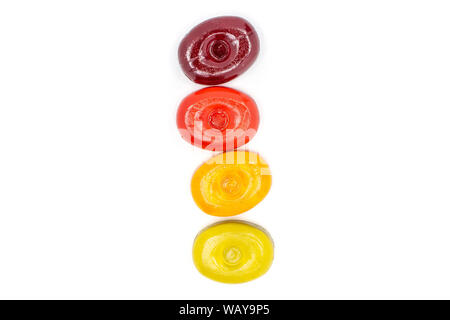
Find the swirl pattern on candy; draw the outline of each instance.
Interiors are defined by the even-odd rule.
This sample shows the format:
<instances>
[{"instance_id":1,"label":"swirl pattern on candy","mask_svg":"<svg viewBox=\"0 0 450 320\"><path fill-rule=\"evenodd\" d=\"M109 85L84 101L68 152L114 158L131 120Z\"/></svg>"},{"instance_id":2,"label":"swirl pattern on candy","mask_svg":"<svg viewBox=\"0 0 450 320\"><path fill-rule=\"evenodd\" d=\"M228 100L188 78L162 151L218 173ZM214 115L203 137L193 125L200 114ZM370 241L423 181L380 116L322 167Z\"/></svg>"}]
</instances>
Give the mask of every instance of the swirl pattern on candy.
<instances>
[{"instance_id":1,"label":"swirl pattern on candy","mask_svg":"<svg viewBox=\"0 0 450 320\"><path fill-rule=\"evenodd\" d=\"M177 112L177 126L183 138L187 141L196 146L213 151L222 151L235 149L249 142L256 133L259 123L259 113L256 104L252 98L242 92L232 89L224 87L209 87L195 92L189 95L181 102Z\"/></svg>"},{"instance_id":2,"label":"swirl pattern on candy","mask_svg":"<svg viewBox=\"0 0 450 320\"><path fill-rule=\"evenodd\" d=\"M213 280L226 283L240 283L249 281L257 278L267 272L272 263L274 255L273 242L267 231L256 225L240 221L228 221L215 224L207 228L200 232L194 241L193 250L193 256L194 264L201 274Z\"/></svg>"},{"instance_id":3,"label":"swirl pattern on candy","mask_svg":"<svg viewBox=\"0 0 450 320\"><path fill-rule=\"evenodd\" d=\"M200 84L211 85L221 84L230 81L247 70L254 62L259 52L259 39L253 26L243 18L230 16L211 18L203 22L195 27L183 38L178 51L179 62L186 76L193 81Z\"/></svg>"}]
</instances>

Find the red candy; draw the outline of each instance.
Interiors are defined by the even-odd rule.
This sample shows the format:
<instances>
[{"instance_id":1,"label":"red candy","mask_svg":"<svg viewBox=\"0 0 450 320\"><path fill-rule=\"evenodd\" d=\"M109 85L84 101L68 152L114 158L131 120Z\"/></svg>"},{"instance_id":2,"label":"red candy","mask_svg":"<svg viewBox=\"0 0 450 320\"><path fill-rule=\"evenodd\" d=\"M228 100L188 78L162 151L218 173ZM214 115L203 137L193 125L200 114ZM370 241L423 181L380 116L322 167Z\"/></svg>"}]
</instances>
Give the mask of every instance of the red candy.
<instances>
[{"instance_id":1,"label":"red candy","mask_svg":"<svg viewBox=\"0 0 450 320\"><path fill-rule=\"evenodd\" d=\"M247 70L254 63L259 51L259 40L256 32L252 25L247 21L239 17L226 16L224 17L218 17L207 20L193 28L184 38L180 44L178 52L180 65L188 78L197 83L208 85L215 85L227 82L235 78Z\"/></svg>"},{"instance_id":2,"label":"red candy","mask_svg":"<svg viewBox=\"0 0 450 320\"><path fill-rule=\"evenodd\" d=\"M242 92L232 89L224 87L209 87L195 92L187 96L181 103L178 109L177 116L177 126L183 138L192 144L201 148L213 151L223 151L235 149L247 143L256 133L259 123L259 113L256 104L252 98Z\"/></svg>"}]
</instances>

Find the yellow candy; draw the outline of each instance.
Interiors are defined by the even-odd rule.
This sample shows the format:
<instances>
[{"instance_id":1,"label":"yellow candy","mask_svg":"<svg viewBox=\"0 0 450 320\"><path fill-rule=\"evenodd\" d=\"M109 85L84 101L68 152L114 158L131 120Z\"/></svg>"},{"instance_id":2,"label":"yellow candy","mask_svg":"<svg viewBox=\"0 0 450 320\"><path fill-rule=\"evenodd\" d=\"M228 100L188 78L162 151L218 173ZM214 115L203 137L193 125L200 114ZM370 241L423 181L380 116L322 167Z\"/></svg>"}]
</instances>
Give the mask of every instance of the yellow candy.
<instances>
[{"instance_id":1,"label":"yellow candy","mask_svg":"<svg viewBox=\"0 0 450 320\"><path fill-rule=\"evenodd\" d=\"M271 175L268 165L257 153L246 151L231 151L216 156L212 158L199 167L192 177L191 186L192 195L197 205L205 212L211 215L218 216L233 216L244 212L252 208L262 200L266 196L270 189L271 185Z\"/></svg>"},{"instance_id":2,"label":"yellow candy","mask_svg":"<svg viewBox=\"0 0 450 320\"><path fill-rule=\"evenodd\" d=\"M201 274L213 280L226 283L240 283L249 281L257 278L267 272L272 263L274 254L273 243L270 237L263 229L258 226L244 222L236 221L229 221L215 224L207 228L199 233L194 242L193 251L193 256L194 264Z\"/></svg>"}]
</instances>

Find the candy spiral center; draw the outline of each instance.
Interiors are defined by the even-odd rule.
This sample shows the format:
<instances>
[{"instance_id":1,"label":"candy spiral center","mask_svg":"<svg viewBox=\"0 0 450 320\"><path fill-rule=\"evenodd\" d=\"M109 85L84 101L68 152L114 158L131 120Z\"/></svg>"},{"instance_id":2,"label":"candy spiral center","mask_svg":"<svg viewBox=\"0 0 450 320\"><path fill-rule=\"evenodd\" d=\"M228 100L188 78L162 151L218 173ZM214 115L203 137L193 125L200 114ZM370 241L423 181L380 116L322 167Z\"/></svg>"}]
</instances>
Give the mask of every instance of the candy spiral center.
<instances>
[{"instance_id":1,"label":"candy spiral center","mask_svg":"<svg viewBox=\"0 0 450 320\"><path fill-rule=\"evenodd\" d=\"M240 250L236 247L229 247L224 250L224 262L228 265L233 266L238 264L241 260L242 254Z\"/></svg>"},{"instance_id":2,"label":"candy spiral center","mask_svg":"<svg viewBox=\"0 0 450 320\"><path fill-rule=\"evenodd\" d=\"M242 185L238 178L230 175L231 176L227 176L223 179L221 184L223 191L231 197L240 195L242 191Z\"/></svg>"},{"instance_id":3,"label":"candy spiral center","mask_svg":"<svg viewBox=\"0 0 450 320\"><path fill-rule=\"evenodd\" d=\"M221 62L227 59L230 53L230 48L227 42L223 40L212 40L209 46L209 53L212 58L218 62Z\"/></svg>"},{"instance_id":4,"label":"candy spiral center","mask_svg":"<svg viewBox=\"0 0 450 320\"><path fill-rule=\"evenodd\" d=\"M227 128L229 122L229 118L228 114L224 111L220 109L216 109L209 114L208 118L208 122L211 127L215 129L221 130L221 131Z\"/></svg>"}]
</instances>

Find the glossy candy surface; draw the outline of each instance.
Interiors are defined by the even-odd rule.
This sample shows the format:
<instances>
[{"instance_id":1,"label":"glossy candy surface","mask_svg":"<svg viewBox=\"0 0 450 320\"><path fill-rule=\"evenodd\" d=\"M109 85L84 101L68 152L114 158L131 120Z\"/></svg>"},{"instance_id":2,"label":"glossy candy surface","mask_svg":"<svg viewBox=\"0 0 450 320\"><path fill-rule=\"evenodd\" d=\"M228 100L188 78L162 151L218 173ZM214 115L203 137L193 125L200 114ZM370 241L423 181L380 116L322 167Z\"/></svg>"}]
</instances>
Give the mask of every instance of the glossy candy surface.
<instances>
[{"instance_id":1,"label":"glossy candy surface","mask_svg":"<svg viewBox=\"0 0 450 320\"><path fill-rule=\"evenodd\" d=\"M224 83L231 80L246 71L254 63L259 51L259 40L256 32L252 25L244 19L239 17L226 16L222 17L218 17L207 20L193 28L183 39L178 49L179 62L184 72L188 78L197 83L208 85L215 85Z\"/></svg>"},{"instance_id":2,"label":"glossy candy surface","mask_svg":"<svg viewBox=\"0 0 450 320\"><path fill-rule=\"evenodd\" d=\"M259 113L256 104L252 98L242 92L232 89L224 87L209 87L195 92L187 96L180 104L177 114L177 126L183 138L190 143L196 146L213 151L221 151L232 150L246 144L256 133L259 123Z\"/></svg>"},{"instance_id":3,"label":"glossy candy surface","mask_svg":"<svg viewBox=\"0 0 450 320\"><path fill-rule=\"evenodd\" d=\"M246 151L231 151L213 157L198 168L194 174L191 181L191 190L193 198L199 208L208 214L215 216L233 216L244 212L252 208L260 202L266 196L270 189L271 185L271 175L268 165L257 153Z\"/></svg>"},{"instance_id":4,"label":"glossy candy surface","mask_svg":"<svg viewBox=\"0 0 450 320\"><path fill-rule=\"evenodd\" d=\"M199 233L194 242L193 251L193 256L194 264L201 274L213 280L228 283L240 283L249 281L259 277L268 271L272 263L274 255L273 243L267 232L259 226L239 221L232 221L214 224Z\"/></svg>"}]
</instances>

